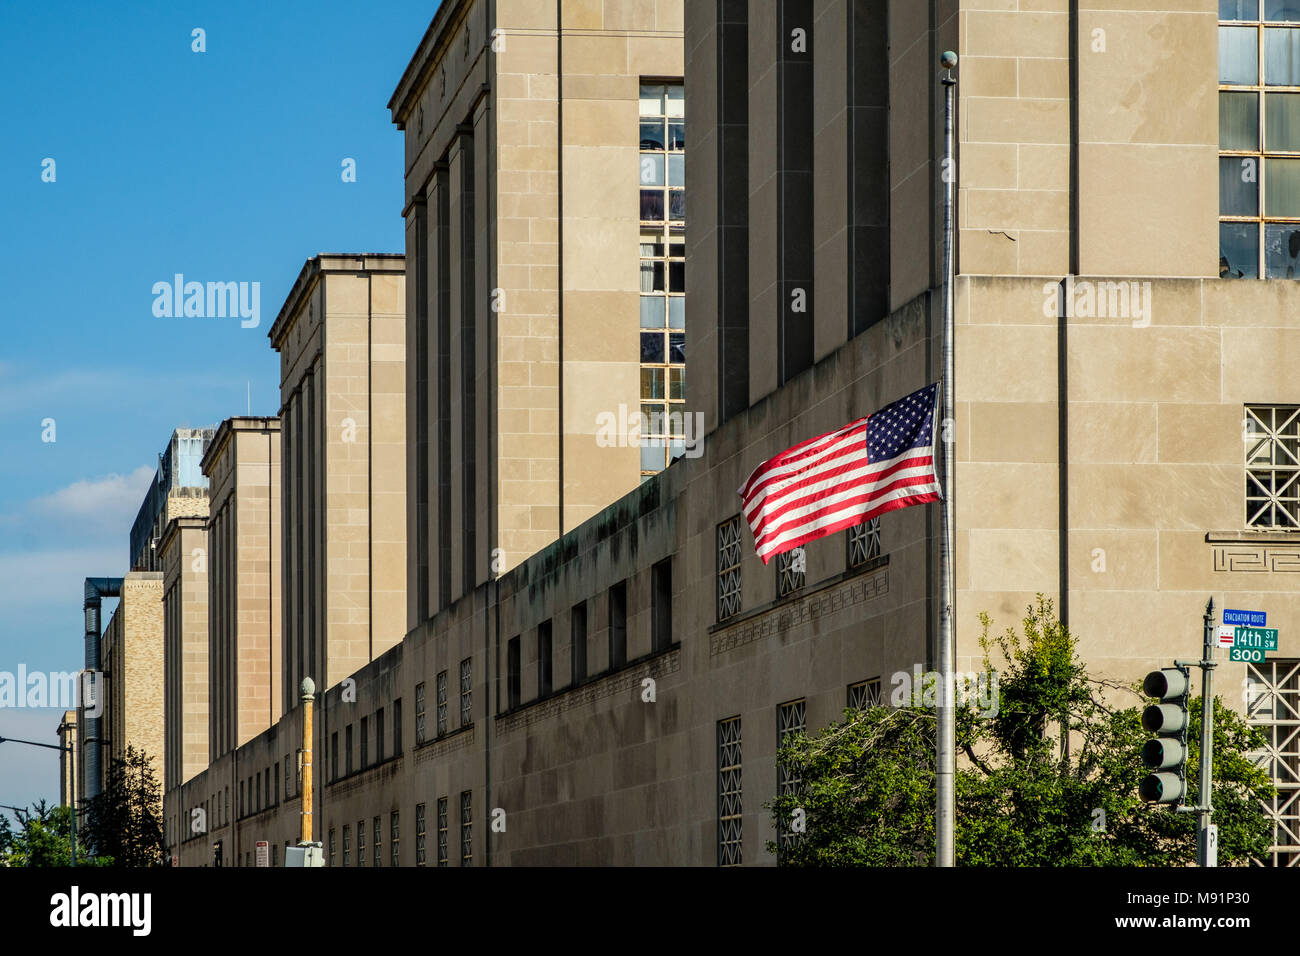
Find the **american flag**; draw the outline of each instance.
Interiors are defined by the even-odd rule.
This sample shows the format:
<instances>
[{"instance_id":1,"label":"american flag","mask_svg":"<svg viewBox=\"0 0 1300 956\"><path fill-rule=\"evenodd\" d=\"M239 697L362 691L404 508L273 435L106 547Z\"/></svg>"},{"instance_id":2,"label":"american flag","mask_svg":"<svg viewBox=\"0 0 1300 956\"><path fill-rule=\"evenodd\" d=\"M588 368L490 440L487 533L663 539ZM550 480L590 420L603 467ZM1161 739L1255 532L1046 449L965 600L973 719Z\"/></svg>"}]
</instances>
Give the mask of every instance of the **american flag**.
<instances>
[{"instance_id":1,"label":"american flag","mask_svg":"<svg viewBox=\"0 0 1300 956\"><path fill-rule=\"evenodd\" d=\"M941 487L934 467L937 384L931 384L831 433L812 438L781 453L758 466L740 488L744 513L753 533L757 553L766 565L771 557L892 510L939 500Z\"/></svg>"}]
</instances>

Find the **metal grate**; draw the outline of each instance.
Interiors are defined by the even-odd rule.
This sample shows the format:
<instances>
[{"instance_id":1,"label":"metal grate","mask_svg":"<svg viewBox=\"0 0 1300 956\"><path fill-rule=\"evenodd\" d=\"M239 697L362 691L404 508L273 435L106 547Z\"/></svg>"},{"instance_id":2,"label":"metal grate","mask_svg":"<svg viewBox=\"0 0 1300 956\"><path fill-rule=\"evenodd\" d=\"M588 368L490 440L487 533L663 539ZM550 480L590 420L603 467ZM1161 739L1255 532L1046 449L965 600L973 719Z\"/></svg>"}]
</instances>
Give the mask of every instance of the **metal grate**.
<instances>
[{"instance_id":1,"label":"metal grate","mask_svg":"<svg viewBox=\"0 0 1300 956\"><path fill-rule=\"evenodd\" d=\"M806 729L806 699L799 699L777 706L777 748L785 745L795 735L803 733ZM781 796L793 793L801 782L799 768L794 765L782 762L777 766L777 793ZM792 845L797 839L798 835L789 831L783 823L779 836L778 852Z\"/></svg>"},{"instance_id":2,"label":"metal grate","mask_svg":"<svg viewBox=\"0 0 1300 956\"><path fill-rule=\"evenodd\" d=\"M445 868L448 864L448 797L440 797L437 803L437 866Z\"/></svg>"},{"instance_id":3,"label":"metal grate","mask_svg":"<svg viewBox=\"0 0 1300 956\"><path fill-rule=\"evenodd\" d=\"M743 832L742 807L741 718L739 716L719 721L717 727L718 753L718 866L739 866L742 862Z\"/></svg>"},{"instance_id":4,"label":"metal grate","mask_svg":"<svg viewBox=\"0 0 1300 956\"><path fill-rule=\"evenodd\" d=\"M1271 528L1294 530L1300 527L1300 406L1245 406L1243 439L1245 444L1245 520L1248 527Z\"/></svg>"},{"instance_id":5,"label":"metal grate","mask_svg":"<svg viewBox=\"0 0 1300 956\"><path fill-rule=\"evenodd\" d=\"M461 866L472 866L472 791L462 791L460 800L461 816Z\"/></svg>"},{"instance_id":6,"label":"metal grate","mask_svg":"<svg viewBox=\"0 0 1300 956\"><path fill-rule=\"evenodd\" d=\"M426 813L425 804L421 803L416 805L416 866L421 867L426 866Z\"/></svg>"},{"instance_id":7,"label":"metal grate","mask_svg":"<svg viewBox=\"0 0 1300 956\"><path fill-rule=\"evenodd\" d=\"M416 741L417 745L422 744L425 739L425 685L423 682L416 685L415 692L415 701Z\"/></svg>"},{"instance_id":8,"label":"metal grate","mask_svg":"<svg viewBox=\"0 0 1300 956\"><path fill-rule=\"evenodd\" d=\"M847 564L849 568L858 567L881 556L880 523L877 517L863 523L850 527L847 536Z\"/></svg>"},{"instance_id":9,"label":"metal grate","mask_svg":"<svg viewBox=\"0 0 1300 956\"><path fill-rule=\"evenodd\" d=\"M440 737L446 734L447 728L448 683L446 670L437 674L436 696L436 734Z\"/></svg>"},{"instance_id":10,"label":"metal grate","mask_svg":"<svg viewBox=\"0 0 1300 956\"><path fill-rule=\"evenodd\" d=\"M846 705L850 710L863 710L881 705L881 683L879 678L873 678L848 685Z\"/></svg>"},{"instance_id":11,"label":"metal grate","mask_svg":"<svg viewBox=\"0 0 1300 956\"><path fill-rule=\"evenodd\" d=\"M1274 838L1267 861L1259 860L1261 864L1284 867L1300 867L1300 660L1269 660L1258 664L1248 664L1244 692L1248 723L1263 729L1267 737L1266 749L1251 755L1256 765L1268 772L1277 791L1275 796L1261 805L1274 824Z\"/></svg>"},{"instance_id":12,"label":"metal grate","mask_svg":"<svg viewBox=\"0 0 1300 956\"><path fill-rule=\"evenodd\" d=\"M472 659L465 659L460 664L460 695L461 727L468 726L472 721L472 678L471 673Z\"/></svg>"},{"instance_id":13,"label":"metal grate","mask_svg":"<svg viewBox=\"0 0 1300 956\"><path fill-rule=\"evenodd\" d=\"M776 565L778 588L778 596L785 596L803 587L805 583L806 573L806 553L803 547L798 547L777 556Z\"/></svg>"},{"instance_id":14,"label":"metal grate","mask_svg":"<svg viewBox=\"0 0 1300 956\"><path fill-rule=\"evenodd\" d=\"M741 611L741 578L742 540L739 514L717 526L717 613L719 622L731 617Z\"/></svg>"}]
</instances>

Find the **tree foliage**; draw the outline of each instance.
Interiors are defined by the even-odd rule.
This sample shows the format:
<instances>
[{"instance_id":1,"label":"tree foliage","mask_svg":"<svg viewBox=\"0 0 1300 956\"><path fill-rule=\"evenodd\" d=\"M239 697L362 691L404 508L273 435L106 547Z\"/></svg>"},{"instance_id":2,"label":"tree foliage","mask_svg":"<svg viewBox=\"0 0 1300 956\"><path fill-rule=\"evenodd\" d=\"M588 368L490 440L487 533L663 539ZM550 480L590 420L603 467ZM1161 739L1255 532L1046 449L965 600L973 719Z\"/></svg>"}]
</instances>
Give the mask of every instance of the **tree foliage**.
<instances>
[{"instance_id":1,"label":"tree foliage","mask_svg":"<svg viewBox=\"0 0 1300 956\"><path fill-rule=\"evenodd\" d=\"M999 657L997 712L982 716L966 706L958 710L958 746L956 851L959 865L1042 866L1132 866L1193 864L1198 815L1140 801L1136 789L1143 774L1140 750L1149 735L1141 728L1139 702L1119 710L1109 702L1123 695L1139 696L1138 687L1092 677L1076 652L1076 639L1054 614L1052 602L1041 595L1028 609L1022 628L991 637L991 619L981 614L986 671ZM934 858L934 710L924 706L877 707L851 712L815 736L795 735L778 750L778 762L795 769L798 784L769 803L776 828L788 831L801 812L806 830L778 853L782 865L930 865ZM1213 821L1219 826L1219 865L1245 864L1268 851L1273 830L1260 805L1274 793L1268 774L1247 755L1265 747L1264 734L1214 699ZM1188 806L1198 802L1200 699L1190 700Z\"/></svg>"},{"instance_id":2,"label":"tree foliage","mask_svg":"<svg viewBox=\"0 0 1300 956\"><path fill-rule=\"evenodd\" d=\"M66 806L49 806L41 799L31 809L16 811L19 826L16 831L6 816L0 816L0 866L13 867L62 867L71 865L71 808ZM85 865L91 862L83 841L78 839L78 865ZM106 858L96 862L101 866L112 862Z\"/></svg>"},{"instance_id":3,"label":"tree foliage","mask_svg":"<svg viewBox=\"0 0 1300 956\"><path fill-rule=\"evenodd\" d=\"M128 745L125 757L112 759L104 791L91 800L88 810L85 841L96 855L111 857L119 867L162 867L166 859L161 807L161 789L152 768L152 757Z\"/></svg>"}]
</instances>

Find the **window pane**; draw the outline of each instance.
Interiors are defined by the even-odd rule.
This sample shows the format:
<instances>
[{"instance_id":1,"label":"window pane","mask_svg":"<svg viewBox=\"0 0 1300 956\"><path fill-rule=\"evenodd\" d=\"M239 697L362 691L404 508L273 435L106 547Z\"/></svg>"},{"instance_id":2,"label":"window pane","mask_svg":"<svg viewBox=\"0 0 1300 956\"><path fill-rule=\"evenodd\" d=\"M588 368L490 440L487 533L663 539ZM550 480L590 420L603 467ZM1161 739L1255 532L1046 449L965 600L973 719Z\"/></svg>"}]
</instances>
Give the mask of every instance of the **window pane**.
<instances>
[{"instance_id":1,"label":"window pane","mask_svg":"<svg viewBox=\"0 0 1300 956\"><path fill-rule=\"evenodd\" d=\"M668 135L669 149L674 150L684 150L685 146L685 126L684 122L674 122L668 123Z\"/></svg>"},{"instance_id":2,"label":"window pane","mask_svg":"<svg viewBox=\"0 0 1300 956\"><path fill-rule=\"evenodd\" d=\"M1220 161L1219 190L1221 215L1240 216L1258 216L1258 171L1256 167L1258 160L1254 157L1221 156Z\"/></svg>"},{"instance_id":3,"label":"window pane","mask_svg":"<svg viewBox=\"0 0 1300 956\"><path fill-rule=\"evenodd\" d=\"M640 398L645 399L664 399L664 370L659 368L641 368L641 391Z\"/></svg>"},{"instance_id":4,"label":"window pane","mask_svg":"<svg viewBox=\"0 0 1300 956\"><path fill-rule=\"evenodd\" d=\"M651 263L653 271L652 291L660 292L664 291L664 263L660 261Z\"/></svg>"},{"instance_id":5,"label":"window pane","mask_svg":"<svg viewBox=\"0 0 1300 956\"><path fill-rule=\"evenodd\" d=\"M641 85L640 90L640 115L661 115L663 108L662 100L664 88L662 85Z\"/></svg>"},{"instance_id":6,"label":"window pane","mask_svg":"<svg viewBox=\"0 0 1300 956\"><path fill-rule=\"evenodd\" d=\"M685 364L685 338L684 333L675 333L669 333L669 362Z\"/></svg>"},{"instance_id":7,"label":"window pane","mask_svg":"<svg viewBox=\"0 0 1300 956\"><path fill-rule=\"evenodd\" d=\"M1258 123L1258 94L1249 92L1231 91L1219 91L1219 143L1221 149L1236 150L1257 150L1259 146Z\"/></svg>"},{"instance_id":8,"label":"window pane","mask_svg":"<svg viewBox=\"0 0 1300 956\"><path fill-rule=\"evenodd\" d=\"M684 186L684 155L668 155L668 184L671 186Z\"/></svg>"},{"instance_id":9,"label":"window pane","mask_svg":"<svg viewBox=\"0 0 1300 956\"><path fill-rule=\"evenodd\" d=\"M640 239L641 247L641 256L646 257L662 257L664 253L664 238L661 230L643 232Z\"/></svg>"},{"instance_id":10,"label":"window pane","mask_svg":"<svg viewBox=\"0 0 1300 956\"><path fill-rule=\"evenodd\" d=\"M641 471L659 471L665 467L665 452L661 443L643 443L640 449Z\"/></svg>"},{"instance_id":11,"label":"window pane","mask_svg":"<svg viewBox=\"0 0 1300 956\"><path fill-rule=\"evenodd\" d=\"M640 292L650 292L655 291L654 281L654 277L656 266L662 268L661 264L644 260L640 262Z\"/></svg>"},{"instance_id":12,"label":"window pane","mask_svg":"<svg viewBox=\"0 0 1300 956\"><path fill-rule=\"evenodd\" d=\"M664 299L660 296L644 296L640 297L640 327L645 328L664 328ZM642 276L646 275L644 268L649 263L642 263L643 269Z\"/></svg>"},{"instance_id":13,"label":"window pane","mask_svg":"<svg viewBox=\"0 0 1300 956\"><path fill-rule=\"evenodd\" d=\"M1258 0L1219 0L1219 20L1257 20L1258 8Z\"/></svg>"},{"instance_id":14,"label":"window pane","mask_svg":"<svg viewBox=\"0 0 1300 956\"><path fill-rule=\"evenodd\" d=\"M1300 4L1293 0L1265 0L1265 19L1271 21L1300 22ZM1257 8L1257 0L1242 0L1242 6Z\"/></svg>"},{"instance_id":15,"label":"window pane","mask_svg":"<svg viewBox=\"0 0 1300 956\"><path fill-rule=\"evenodd\" d=\"M1300 85L1300 30L1291 28L1265 28L1265 85L1283 85L1287 86Z\"/></svg>"},{"instance_id":16,"label":"window pane","mask_svg":"<svg viewBox=\"0 0 1300 956\"><path fill-rule=\"evenodd\" d=\"M642 189L640 193L640 220L645 221L664 221L664 195L662 190L650 189Z\"/></svg>"},{"instance_id":17,"label":"window pane","mask_svg":"<svg viewBox=\"0 0 1300 956\"><path fill-rule=\"evenodd\" d=\"M1268 93L1265 97L1266 120L1265 125L1267 140L1266 146L1267 150L1292 151L1300 151L1300 94L1290 93Z\"/></svg>"},{"instance_id":18,"label":"window pane","mask_svg":"<svg viewBox=\"0 0 1300 956\"><path fill-rule=\"evenodd\" d=\"M1300 278L1300 224L1265 224L1265 270L1266 278L1280 278L1293 279Z\"/></svg>"},{"instance_id":19,"label":"window pane","mask_svg":"<svg viewBox=\"0 0 1300 956\"><path fill-rule=\"evenodd\" d=\"M642 435L663 435L666 423L665 406L661 404L643 404L641 406L641 412L643 416L642 429Z\"/></svg>"},{"instance_id":20,"label":"window pane","mask_svg":"<svg viewBox=\"0 0 1300 956\"><path fill-rule=\"evenodd\" d=\"M670 208L669 219L676 221L685 221L685 191L678 189L669 191L670 201Z\"/></svg>"},{"instance_id":21,"label":"window pane","mask_svg":"<svg viewBox=\"0 0 1300 956\"><path fill-rule=\"evenodd\" d=\"M1257 32L1256 28L1240 27L1219 27L1219 57L1220 83L1253 85L1258 83L1258 63Z\"/></svg>"},{"instance_id":22,"label":"window pane","mask_svg":"<svg viewBox=\"0 0 1300 956\"><path fill-rule=\"evenodd\" d=\"M664 186L664 156L659 154L650 154L644 153L640 155L639 170L639 178L642 186Z\"/></svg>"},{"instance_id":23,"label":"window pane","mask_svg":"<svg viewBox=\"0 0 1300 956\"><path fill-rule=\"evenodd\" d=\"M684 281L685 269L685 265L684 261L669 261L669 292L685 292L685 285Z\"/></svg>"},{"instance_id":24,"label":"window pane","mask_svg":"<svg viewBox=\"0 0 1300 956\"><path fill-rule=\"evenodd\" d=\"M669 398L679 400L684 399L684 368L669 368Z\"/></svg>"},{"instance_id":25,"label":"window pane","mask_svg":"<svg viewBox=\"0 0 1300 956\"><path fill-rule=\"evenodd\" d=\"M684 116L684 87L680 85L670 85L666 87L667 97L667 116L679 117Z\"/></svg>"},{"instance_id":26,"label":"window pane","mask_svg":"<svg viewBox=\"0 0 1300 956\"><path fill-rule=\"evenodd\" d=\"M668 299L668 323L670 328L675 329L684 329L684 297L678 296L670 296Z\"/></svg>"},{"instance_id":27,"label":"window pane","mask_svg":"<svg viewBox=\"0 0 1300 956\"><path fill-rule=\"evenodd\" d=\"M1257 278L1258 268L1258 225L1253 223L1220 223L1220 246L1221 250L1220 271L1220 278Z\"/></svg>"},{"instance_id":28,"label":"window pane","mask_svg":"<svg viewBox=\"0 0 1300 956\"><path fill-rule=\"evenodd\" d=\"M1266 181L1265 214L1271 217L1300 217L1300 159L1270 159L1266 160Z\"/></svg>"},{"instance_id":29,"label":"window pane","mask_svg":"<svg viewBox=\"0 0 1300 956\"><path fill-rule=\"evenodd\" d=\"M662 120L647 122L643 121L640 125L640 149L662 150L664 146L664 124Z\"/></svg>"},{"instance_id":30,"label":"window pane","mask_svg":"<svg viewBox=\"0 0 1300 956\"><path fill-rule=\"evenodd\" d=\"M664 364L664 350L663 333L643 333L641 335L641 363Z\"/></svg>"}]
</instances>

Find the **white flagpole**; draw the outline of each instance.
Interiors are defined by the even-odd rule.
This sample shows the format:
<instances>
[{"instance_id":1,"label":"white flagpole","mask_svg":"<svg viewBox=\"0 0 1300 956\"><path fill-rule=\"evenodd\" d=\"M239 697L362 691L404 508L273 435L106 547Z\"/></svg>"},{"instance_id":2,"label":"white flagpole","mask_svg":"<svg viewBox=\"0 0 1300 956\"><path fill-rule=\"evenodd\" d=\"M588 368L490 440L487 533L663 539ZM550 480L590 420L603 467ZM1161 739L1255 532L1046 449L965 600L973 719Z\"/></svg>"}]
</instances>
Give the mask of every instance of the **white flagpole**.
<instances>
[{"instance_id":1,"label":"white flagpole","mask_svg":"<svg viewBox=\"0 0 1300 956\"><path fill-rule=\"evenodd\" d=\"M954 505L955 468L954 353L953 347L954 333L954 100L956 80L951 73L958 59L955 53L945 52L941 58L945 99L945 151L941 176L944 187L943 212L943 378L942 382L943 418L941 433L944 445L943 461L942 534L940 553L941 598L940 631L937 651L940 682L937 708L935 833L936 837L936 865L941 867L955 866L955 753L956 747L954 673L955 651L954 615L955 595L953 566L955 510Z\"/></svg>"}]
</instances>

